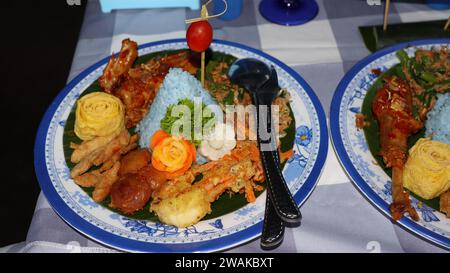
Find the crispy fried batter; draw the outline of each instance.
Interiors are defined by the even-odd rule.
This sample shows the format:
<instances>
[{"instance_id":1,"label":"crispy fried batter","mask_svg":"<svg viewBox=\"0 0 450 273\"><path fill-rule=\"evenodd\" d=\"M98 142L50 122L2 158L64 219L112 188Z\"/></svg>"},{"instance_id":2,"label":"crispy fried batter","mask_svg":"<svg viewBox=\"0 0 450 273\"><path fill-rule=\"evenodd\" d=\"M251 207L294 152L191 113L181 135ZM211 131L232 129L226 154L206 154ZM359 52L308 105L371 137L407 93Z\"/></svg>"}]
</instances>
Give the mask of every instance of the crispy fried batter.
<instances>
[{"instance_id":1,"label":"crispy fried batter","mask_svg":"<svg viewBox=\"0 0 450 273\"><path fill-rule=\"evenodd\" d=\"M137 135L131 136L128 131L124 129L122 132L106 144L102 141L95 142L103 144L102 146L90 145L93 142L87 143L83 142L81 145L77 145L74 154L79 149L84 149L77 154L85 156L80 159L78 164L72 169L71 173L71 177L74 178L84 173L89 170L93 166L99 166L103 164L101 171L104 171L112 167L120 158L120 156L135 148L138 137ZM93 152L87 153L88 150Z\"/></svg>"},{"instance_id":2,"label":"crispy fried batter","mask_svg":"<svg viewBox=\"0 0 450 273\"><path fill-rule=\"evenodd\" d=\"M208 213L210 212L210 203L214 202L218 197L226 191L237 192L245 192L248 203L256 200L254 189L261 190L255 183L264 181L264 176L256 142L250 141L238 141L236 148L228 155L217 161L212 161L203 165L193 167L183 175L162 185L154 192L151 206L151 210L155 212L163 222L180 227L191 225L196 223ZM194 184L195 176L201 173L203 177ZM194 200L187 201L188 198L198 198Z\"/></svg>"},{"instance_id":3,"label":"crispy fried batter","mask_svg":"<svg viewBox=\"0 0 450 273\"><path fill-rule=\"evenodd\" d=\"M118 171L120 167L120 162L116 162L110 169L103 172L99 170L95 170L84 174L80 176L75 177L74 180L77 184L83 187L95 187L92 195L93 201L100 202L106 198L109 194L112 186L118 179Z\"/></svg>"},{"instance_id":4,"label":"crispy fried batter","mask_svg":"<svg viewBox=\"0 0 450 273\"><path fill-rule=\"evenodd\" d=\"M116 134L112 134L108 136L97 137L91 140L85 141L81 144L77 144L71 143L70 146L74 150L71 156L71 162L74 163L78 163L84 158L100 147L102 147L106 145L118 135Z\"/></svg>"},{"instance_id":5,"label":"crispy fried batter","mask_svg":"<svg viewBox=\"0 0 450 273\"><path fill-rule=\"evenodd\" d=\"M112 168L104 172L99 180L98 184L95 186L95 190L93 191L92 196L93 200L97 202L100 202L106 198L110 193L112 185L118 180L118 171L120 167L120 162L116 162Z\"/></svg>"},{"instance_id":6,"label":"crispy fried batter","mask_svg":"<svg viewBox=\"0 0 450 273\"><path fill-rule=\"evenodd\" d=\"M446 214L447 217L450 217L450 190L440 196L440 211Z\"/></svg>"}]
</instances>

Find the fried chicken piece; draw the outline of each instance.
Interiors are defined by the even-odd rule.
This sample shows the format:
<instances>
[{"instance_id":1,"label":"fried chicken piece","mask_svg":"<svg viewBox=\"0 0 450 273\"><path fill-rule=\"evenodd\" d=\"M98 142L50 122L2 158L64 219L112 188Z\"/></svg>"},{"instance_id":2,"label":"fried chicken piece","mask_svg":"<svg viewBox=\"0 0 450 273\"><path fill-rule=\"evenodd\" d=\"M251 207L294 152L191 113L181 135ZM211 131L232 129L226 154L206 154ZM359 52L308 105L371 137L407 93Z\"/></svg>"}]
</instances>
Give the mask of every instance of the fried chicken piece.
<instances>
[{"instance_id":1,"label":"fried chicken piece","mask_svg":"<svg viewBox=\"0 0 450 273\"><path fill-rule=\"evenodd\" d=\"M450 217L450 190L444 193L440 196L440 211L446 214L447 217Z\"/></svg>"},{"instance_id":2,"label":"fried chicken piece","mask_svg":"<svg viewBox=\"0 0 450 273\"><path fill-rule=\"evenodd\" d=\"M195 74L198 66L194 65L188 50L161 58L153 59L146 63L137 65L134 69L132 66L137 56L137 44L129 39L122 40L122 47L117 60L112 56L102 75L99 79L99 83L103 91L111 94L121 99L125 106L126 124L127 129L135 126L145 115L167 73L171 67L179 67L192 74Z\"/></svg>"},{"instance_id":3,"label":"fried chicken piece","mask_svg":"<svg viewBox=\"0 0 450 273\"><path fill-rule=\"evenodd\" d=\"M114 57L114 53L111 57L106 67L102 76L98 80L99 84L105 92L111 93L111 92L119 83L121 79L128 71L132 66L138 55L137 50L137 43L128 39L124 39L122 42L122 47L118 56L117 61Z\"/></svg>"},{"instance_id":4,"label":"fried chicken piece","mask_svg":"<svg viewBox=\"0 0 450 273\"><path fill-rule=\"evenodd\" d=\"M392 168L392 195L393 201L390 207L392 216L394 220L399 220L405 213L409 213L412 218L417 221L419 217L417 213L410 203L408 192L404 191L403 186L403 168L407 158L407 141L409 136L415 133L423 127L422 123L414 118L412 112L412 94L408 85L400 78L393 76L385 79L386 82L382 88L378 90L372 104L372 110L380 128L380 137L381 149L379 154L382 156L386 166Z\"/></svg>"}]
</instances>

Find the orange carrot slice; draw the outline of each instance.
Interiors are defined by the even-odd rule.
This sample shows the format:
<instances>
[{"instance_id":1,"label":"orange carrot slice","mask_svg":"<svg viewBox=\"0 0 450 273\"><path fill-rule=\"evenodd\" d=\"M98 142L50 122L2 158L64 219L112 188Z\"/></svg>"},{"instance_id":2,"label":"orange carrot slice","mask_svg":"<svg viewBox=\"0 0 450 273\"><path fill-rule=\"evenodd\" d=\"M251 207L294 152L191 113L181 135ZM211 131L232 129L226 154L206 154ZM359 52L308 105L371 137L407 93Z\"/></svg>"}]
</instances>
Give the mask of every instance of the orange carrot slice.
<instances>
[{"instance_id":1,"label":"orange carrot slice","mask_svg":"<svg viewBox=\"0 0 450 273\"><path fill-rule=\"evenodd\" d=\"M150 148L154 149L155 146L164 139L168 137L170 137L170 135L166 133L166 132L162 130L159 130L155 132L151 140L150 147Z\"/></svg>"}]
</instances>

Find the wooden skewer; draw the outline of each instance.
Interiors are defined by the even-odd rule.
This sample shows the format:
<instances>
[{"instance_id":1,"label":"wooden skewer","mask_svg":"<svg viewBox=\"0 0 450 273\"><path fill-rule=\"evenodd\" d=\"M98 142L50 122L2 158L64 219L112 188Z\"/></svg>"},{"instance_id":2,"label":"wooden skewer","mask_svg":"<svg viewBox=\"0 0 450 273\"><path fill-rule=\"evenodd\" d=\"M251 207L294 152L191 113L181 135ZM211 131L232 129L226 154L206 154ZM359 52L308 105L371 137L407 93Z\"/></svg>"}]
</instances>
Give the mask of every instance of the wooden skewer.
<instances>
[{"instance_id":1,"label":"wooden skewer","mask_svg":"<svg viewBox=\"0 0 450 273\"><path fill-rule=\"evenodd\" d=\"M205 80L205 51L201 52L201 84L204 88L205 86L204 82Z\"/></svg>"},{"instance_id":2,"label":"wooden skewer","mask_svg":"<svg viewBox=\"0 0 450 273\"><path fill-rule=\"evenodd\" d=\"M446 31L448 28L450 24L450 15L444 27L444 31Z\"/></svg>"},{"instance_id":3,"label":"wooden skewer","mask_svg":"<svg viewBox=\"0 0 450 273\"><path fill-rule=\"evenodd\" d=\"M387 29L388 20L390 4L390 0L386 0L385 6L384 21L383 26L383 30L386 31Z\"/></svg>"}]
</instances>

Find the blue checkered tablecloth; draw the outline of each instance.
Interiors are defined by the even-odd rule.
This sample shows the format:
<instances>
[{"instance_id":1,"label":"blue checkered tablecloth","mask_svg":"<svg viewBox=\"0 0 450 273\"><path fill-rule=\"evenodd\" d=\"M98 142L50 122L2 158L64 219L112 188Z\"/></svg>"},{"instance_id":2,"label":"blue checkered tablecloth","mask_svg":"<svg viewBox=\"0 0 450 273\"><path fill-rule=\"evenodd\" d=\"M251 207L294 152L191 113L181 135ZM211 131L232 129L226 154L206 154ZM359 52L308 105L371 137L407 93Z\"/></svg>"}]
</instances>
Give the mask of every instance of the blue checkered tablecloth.
<instances>
[{"instance_id":1,"label":"blue checkered tablecloth","mask_svg":"<svg viewBox=\"0 0 450 273\"><path fill-rule=\"evenodd\" d=\"M238 42L261 50L283 61L297 71L311 86L318 96L328 116L333 93L339 81L356 62L370 53L365 47L358 31L358 26L365 25L381 24L383 19L383 6L369 5L366 0L318 0L320 12L314 20L304 25L287 27L273 24L264 19L258 12L259 0L244 0L243 14L237 19L233 21L212 20L215 38ZM327 161L317 187L302 208L303 220L301 227L293 229L287 229L284 242L275 252L447 252L405 231L385 217L364 198L351 183L341 167L330 143ZM106 14L102 13L98 1L92 0L88 4L69 78L69 81L86 68L111 53L119 51L122 39L129 37L139 43L175 38L185 37L185 18L197 17L198 12L183 8L132 10L121 10ZM41 192L26 241L0 249L1 252L110 252L115 250L106 248L78 233L61 220L51 208L46 199ZM450 15L450 10L441 11L433 10L422 4L399 3L393 2L389 19L391 23L445 19ZM245 245L229 250L229 252L261 252L258 239Z\"/></svg>"}]
</instances>

